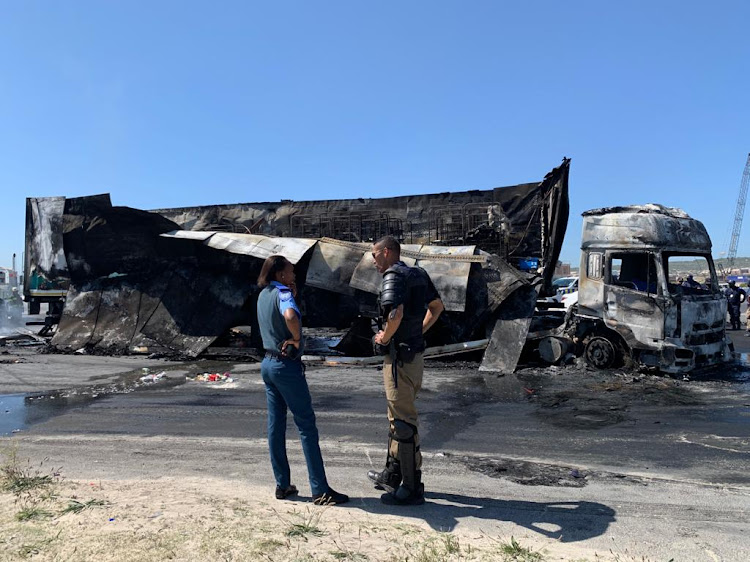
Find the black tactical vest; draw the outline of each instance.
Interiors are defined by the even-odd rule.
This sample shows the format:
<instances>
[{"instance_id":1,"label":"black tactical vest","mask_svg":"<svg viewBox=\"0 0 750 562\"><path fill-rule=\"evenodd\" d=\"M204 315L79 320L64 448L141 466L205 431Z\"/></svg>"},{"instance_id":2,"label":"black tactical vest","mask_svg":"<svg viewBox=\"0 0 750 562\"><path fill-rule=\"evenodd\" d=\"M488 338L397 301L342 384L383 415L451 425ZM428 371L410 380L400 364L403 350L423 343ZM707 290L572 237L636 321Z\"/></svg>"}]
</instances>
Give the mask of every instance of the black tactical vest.
<instances>
[{"instance_id":1,"label":"black tactical vest","mask_svg":"<svg viewBox=\"0 0 750 562\"><path fill-rule=\"evenodd\" d=\"M392 309L404 304L404 315L398 329L393 338L396 344L406 344L415 352L420 352L424 350L424 340L422 332L422 325L427 308L426 302L429 278L426 272L418 267L410 267L401 262L397 262L384 273L380 296L380 304L381 314L384 320Z\"/></svg>"}]
</instances>

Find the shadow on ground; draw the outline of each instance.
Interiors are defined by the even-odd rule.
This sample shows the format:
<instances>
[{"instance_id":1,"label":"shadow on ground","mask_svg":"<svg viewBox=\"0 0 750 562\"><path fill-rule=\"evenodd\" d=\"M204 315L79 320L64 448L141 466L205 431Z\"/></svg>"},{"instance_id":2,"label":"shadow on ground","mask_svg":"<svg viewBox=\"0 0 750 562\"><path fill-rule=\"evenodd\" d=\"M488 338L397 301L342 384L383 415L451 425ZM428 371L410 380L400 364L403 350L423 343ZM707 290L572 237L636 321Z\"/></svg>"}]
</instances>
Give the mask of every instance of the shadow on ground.
<instances>
[{"instance_id":1,"label":"shadow on ground","mask_svg":"<svg viewBox=\"0 0 750 562\"><path fill-rule=\"evenodd\" d=\"M353 499L353 505L369 512L381 514L389 513L411 518L424 520L435 530L446 532L453 531L461 519L470 517L490 521L501 521L514 523L546 537L565 543L581 541L604 534L611 523L615 521L615 510L601 503L583 501L561 502L538 502L507 500L436 492L425 492L426 503L421 506L386 506L377 498L367 498Z\"/></svg>"}]
</instances>

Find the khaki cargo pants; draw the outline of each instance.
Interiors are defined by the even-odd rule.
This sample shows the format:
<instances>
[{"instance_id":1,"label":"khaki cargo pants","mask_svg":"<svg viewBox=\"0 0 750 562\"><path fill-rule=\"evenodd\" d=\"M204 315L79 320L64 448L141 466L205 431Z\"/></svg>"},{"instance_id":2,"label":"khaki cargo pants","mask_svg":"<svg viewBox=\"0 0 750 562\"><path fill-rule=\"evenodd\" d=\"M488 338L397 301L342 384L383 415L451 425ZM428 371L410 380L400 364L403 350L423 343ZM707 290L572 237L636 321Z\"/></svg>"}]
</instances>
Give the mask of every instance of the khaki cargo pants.
<instances>
[{"instance_id":1,"label":"khaki cargo pants","mask_svg":"<svg viewBox=\"0 0 750 562\"><path fill-rule=\"evenodd\" d=\"M423 353L418 353L411 362L397 365L398 387L395 386L392 374L392 361L390 355L384 358L383 370L384 384L387 401L387 414L390 425L390 431L393 432L393 420L400 419L418 428L418 415L415 402L418 393L422 385L424 365ZM418 432L415 436L416 460L417 471L421 468L422 458L419 448L419 437ZM398 451L399 443L391 439L389 454L395 458L399 458Z\"/></svg>"}]
</instances>

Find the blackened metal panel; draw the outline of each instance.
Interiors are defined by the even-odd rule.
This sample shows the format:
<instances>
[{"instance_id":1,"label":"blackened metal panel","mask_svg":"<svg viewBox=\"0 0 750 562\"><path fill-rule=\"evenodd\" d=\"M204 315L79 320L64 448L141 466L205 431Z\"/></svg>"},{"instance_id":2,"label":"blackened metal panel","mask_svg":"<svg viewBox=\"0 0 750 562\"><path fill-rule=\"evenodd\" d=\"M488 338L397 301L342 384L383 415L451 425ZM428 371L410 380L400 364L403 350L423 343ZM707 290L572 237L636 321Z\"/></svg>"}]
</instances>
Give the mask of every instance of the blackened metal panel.
<instances>
[{"instance_id":1,"label":"blackened metal panel","mask_svg":"<svg viewBox=\"0 0 750 562\"><path fill-rule=\"evenodd\" d=\"M523 286L518 289L502 302L496 313L496 321L480 367L481 371L497 371L507 373L514 371L520 358L528 333L535 308L537 295L536 290L531 286Z\"/></svg>"},{"instance_id":2,"label":"blackened metal panel","mask_svg":"<svg viewBox=\"0 0 750 562\"><path fill-rule=\"evenodd\" d=\"M544 281L543 292L546 294L551 291L551 284L560 254L567 228L569 213L569 202L568 187L570 159L564 158L562 164L546 175L542 183L543 188L548 188L544 212L545 216L545 221L543 236L544 243L543 248L543 277Z\"/></svg>"},{"instance_id":3,"label":"blackened metal panel","mask_svg":"<svg viewBox=\"0 0 750 562\"><path fill-rule=\"evenodd\" d=\"M63 296L69 285L69 272L63 249L63 232L62 223L66 197L44 197L42 198L26 198L26 231L24 265L24 293L25 297Z\"/></svg>"},{"instance_id":4,"label":"blackened metal panel","mask_svg":"<svg viewBox=\"0 0 750 562\"><path fill-rule=\"evenodd\" d=\"M237 324L241 308L253 290L254 286L251 280L241 277L219 274L209 274L207 288L194 303L191 307L191 314L182 317L179 326L179 331L169 343L169 347L182 351L193 357L198 355L206 349L220 335L225 332L228 328Z\"/></svg>"},{"instance_id":5,"label":"blackened metal panel","mask_svg":"<svg viewBox=\"0 0 750 562\"><path fill-rule=\"evenodd\" d=\"M173 273L172 268L159 273L155 273L153 277L143 280L139 297L139 307L136 322L136 329L130 344L132 349L138 347L149 346L155 341L143 334L143 329L157 309L168 286Z\"/></svg>"},{"instance_id":6,"label":"blackened metal panel","mask_svg":"<svg viewBox=\"0 0 750 562\"><path fill-rule=\"evenodd\" d=\"M178 230L177 230L159 235L162 237L169 238L175 238L200 241L200 242L204 242L213 236L216 233L212 231L200 231Z\"/></svg>"},{"instance_id":7,"label":"blackened metal panel","mask_svg":"<svg viewBox=\"0 0 750 562\"><path fill-rule=\"evenodd\" d=\"M349 285L354 271L363 256L363 251L360 249L323 242L319 242L313 250L305 281L306 285L349 295L354 295L354 288Z\"/></svg>"},{"instance_id":8,"label":"blackened metal panel","mask_svg":"<svg viewBox=\"0 0 750 562\"><path fill-rule=\"evenodd\" d=\"M212 280L208 275L196 275L196 271L191 268L180 267L173 270L173 274L158 306L141 330L143 335L168 348L194 356L211 344L219 334L211 331L193 319L194 315ZM182 334L189 337L178 337Z\"/></svg>"},{"instance_id":9,"label":"blackened metal panel","mask_svg":"<svg viewBox=\"0 0 750 562\"><path fill-rule=\"evenodd\" d=\"M204 231L191 231L179 230L161 234L161 238L182 239L200 242L211 248L237 254L252 256L264 260L269 256L277 254L285 256L291 263L297 264L313 245L317 244L315 239L285 238L236 233L228 233Z\"/></svg>"},{"instance_id":10,"label":"blackened metal panel","mask_svg":"<svg viewBox=\"0 0 750 562\"><path fill-rule=\"evenodd\" d=\"M264 260L272 255L283 255L293 264L297 264L302 258L317 241L313 239L272 237L249 234L225 233L217 233L205 242L209 247L234 253L249 255Z\"/></svg>"},{"instance_id":11,"label":"blackened metal panel","mask_svg":"<svg viewBox=\"0 0 750 562\"><path fill-rule=\"evenodd\" d=\"M136 331L140 305L140 291L126 280L115 278L103 283L98 314L91 342L98 348L112 353L123 354L129 353L132 339Z\"/></svg>"},{"instance_id":12,"label":"blackened metal panel","mask_svg":"<svg viewBox=\"0 0 750 562\"><path fill-rule=\"evenodd\" d=\"M488 256L487 264L482 269L487 288L488 296L487 309L489 313L494 313L510 294L519 288L523 286L529 285L529 280L520 272L511 266L504 260L495 256Z\"/></svg>"},{"instance_id":13,"label":"blackened metal panel","mask_svg":"<svg viewBox=\"0 0 750 562\"><path fill-rule=\"evenodd\" d=\"M158 215L137 209L112 206L108 195L66 199L63 225L64 249L72 282L80 283L114 274L144 274L160 270L172 259L164 249L165 242L158 234L178 229L177 225Z\"/></svg>"},{"instance_id":14,"label":"blackened metal panel","mask_svg":"<svg viewBox=\"0 0 750 562\"><path fill-rule=\"evenodd\" d=\"M374 264L372 256L367 251L361 258L355 269L351 279L350 285L355 288L373 294L379 294L382 283L382 276L377 270Z\"/></svg>"},{"instance_id":15,"label":"blackened metal panel","mask_svg":"<svg viewBox=\"0 0 750 562\"><path fill-rule=\"evenodd\" d=\"M429 275L439 294L446 310L456 312L464 312L466 308L466 292L471 263L445 260L431 260L427 258L420 258L417 262L418 266L423 268ZM438 247L433 246L422 249L422 253L448 256L473 255L475 250L475 246Z\"/></svg>"},{"instance_id":16,"label":"blackened metal panel","mask_svg":"<svg viewBox=\"0 0 750 562\"><path fill-rule=\"evenodd\" d=\"M85 283L79 288L74 284L68 289L64 310L56 331L51 341L52 346L64 350L75 351L91 344L99 313L99 308L101 300L101 290L95 285L91 283Z\"/></svg>"},{"instance_id":17,"label":"blackened metal panel","mask_svg":"<svg viewBox=\"0 0 750 562\"><path fill-rule=\"evenodd\" d=\"M531 323L531 318L525 318L505 320L499 319L495 323L490 340L479 368L480 371L491 371L505 373L512 373L517 366Z\"/></svg>"},{"instance_id":18,"label":"blackened metal panel","mask_svg":"<svg viewBox=\"0 0 750 562\"><path fill-rule=\"evenodd\" d=\"M690 217L681 210L651 204L647 205L593 210L584 213L582 241L582 249L653 248L668 250L684 249L693 252L711 253L711 240L703 224L699 221Z\"/></svg>"},{"instance_id":19,"label":"blackened metal panel","mask_svg":"<svg viewBox=\"0 0 750 562\"><path fill-rule=\"evenodd\" d=\"M215 251L189 241L161 238L160 234L176 230L176 225L155 214L122 207L111 207L107 197L67 199L63 224L66 256L70 267L73 290L52 344L69 350L91 345L100 351L126 352L138 345L154 343L190 356L198 355L234 322L253 286L248 274L248 264L237 262L238 257L233 254Z\"/></svg>"},{"instance_id":20,"label":"blackened metal panel","mask_svg":"<svg viewBox=\"0 0 750 562\"><path fill-rule=\"evenodd\" d=\"M542 181L486 190L472 190L383 198L357 198L337 200L260 202L153 210L190 230L216 230L290 237L316 238L329 237L352 242L371 243L386 234L393 234L408 244L430 244L439 239L443 245L465 244L469 235L476 230L478 217L493 214L503 217L503 236L508 235L508 257L512 262L518 258L535 257L540 259L545 270L556 265L568 219L568 173L570 160L566 158L561 165L548 173ZM498 241L494 240L488 251L497 252ZM446 223L453 228L446 231Z\"/></svg>"}]
</instances>

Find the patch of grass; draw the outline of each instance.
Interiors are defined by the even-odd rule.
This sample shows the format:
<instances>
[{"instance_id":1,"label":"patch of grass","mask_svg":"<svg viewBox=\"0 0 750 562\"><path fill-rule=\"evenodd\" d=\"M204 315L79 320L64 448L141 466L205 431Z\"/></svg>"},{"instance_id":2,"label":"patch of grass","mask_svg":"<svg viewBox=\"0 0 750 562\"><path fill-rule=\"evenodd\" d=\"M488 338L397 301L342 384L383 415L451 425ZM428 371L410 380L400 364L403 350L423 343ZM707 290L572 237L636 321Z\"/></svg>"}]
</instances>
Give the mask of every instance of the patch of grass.
<instances>
[{"instance_id":1,"label":"patch of grass","mask_svg":"<svg viewBox=\"0 0 750 562\"><path fill-rule=\"evenodd\" d=\"M339 541L334 539L333 542L337 549L333 551L329 551L329 553L335 560L348 560L354 562L365 562L369 560L367 556L361 553L362 544L361 537L362 532L361 527L358 531L359 544L357 550L354 550L345 545L341 533L343 526L339 530Z\"/></svg>"},{"instance_id":2,"label":"patch of grass","mask_svg":"<svg viewBox=\"0 0 750 562\"><path fill-rule=\"evenodd\" d=\"M442 538L445 551L449 554L457 554L461 551L459 540L455 535L451 534L445 534Z\"/></svg>"},{"instance_id":3,"label":"patch of grass","mask_svg":"<svg viewBox=\"0 0 750 562\"><path fill-rule=\"evenodd\" d=\"M27 506L22 509L15 516L16 520L21 521L28 521L33 520L48 519L53 517L53 513L33 504L32 506Z\"/></svg>"},{"instance_id":4,"label":"patch of grass","mask_svg":"<svg viewBox=\"0 0 750 562\"><path fill-rule=\"evenodd\" d=\"M71 499L66 507L62 510L61 514L72 513L79 513L86 509L91 509L95 507L101 507L110 505L108 501L92 499L85 502L81 502L75 499Z\"/></svg>"},{"instance_id":5,"label":"patch of grass","mask_svg":"<svg viewBox=\"0 0 750 562\"><path fill-rule=\"evenodd\" d=\"M447 562L459 558L463 558L460 554L460 545L457 537L451 534L447 534L439 537L431 537L422 542L418 543L417 550L410 549L411 550L405 560L417 562Z\"/></svg>"},{"instance_id":6,"label":"patch of grass","mask_svg":"<svg viewBox=\"0 0 750 562\"><path fill-rule=\"evenodd\" d=\"M533 551L529 548L523 547L511 536L510 543L504 544L500 547L500 550L503 555L505 560L509 562L536 562L544 560L541 553Z\"/></svg>"},{"instance_id":7,"label":"patch of grass","mask_svg":"<svg viewBox=\"0 0 750 562\"><path fill-rule=\"evenodd\" d=\"M285 535L289 537L303 537L308 534L316 536L322 536L326 534L325 532L316 526L308 523L294 523L289 526L285 532Z\"/></svg>"},{"instance_id":8,"label":"patch of grass","mask_svg":"<svg viewBox=\"0 0 750 562\"><path fill-rule=\"evenodd\" d=\"M53 477L49 475L40 475L38 471L33 470L28 466L22 466L17 453L17 443L3 449L1 453L4 458L4 462L0 467L0 489L19 495L34 490L51 486L54 482Z\"/></svg>"},{"instance_id":9,"label":"patch of grass","mask_svg":"<svg viewBox=\"0 0 750 562\"><path fill-rule=\"evenodd\" d=\"M307 540L306 535L321 536L327 534L319 526L322 515L325 509L311 511L307 508L305 513L293 512L292 514L298 521L287 520L276 512L276 514L286 525L285 536L290 537L300 537Z\"/></svg>"}]
</instances>

